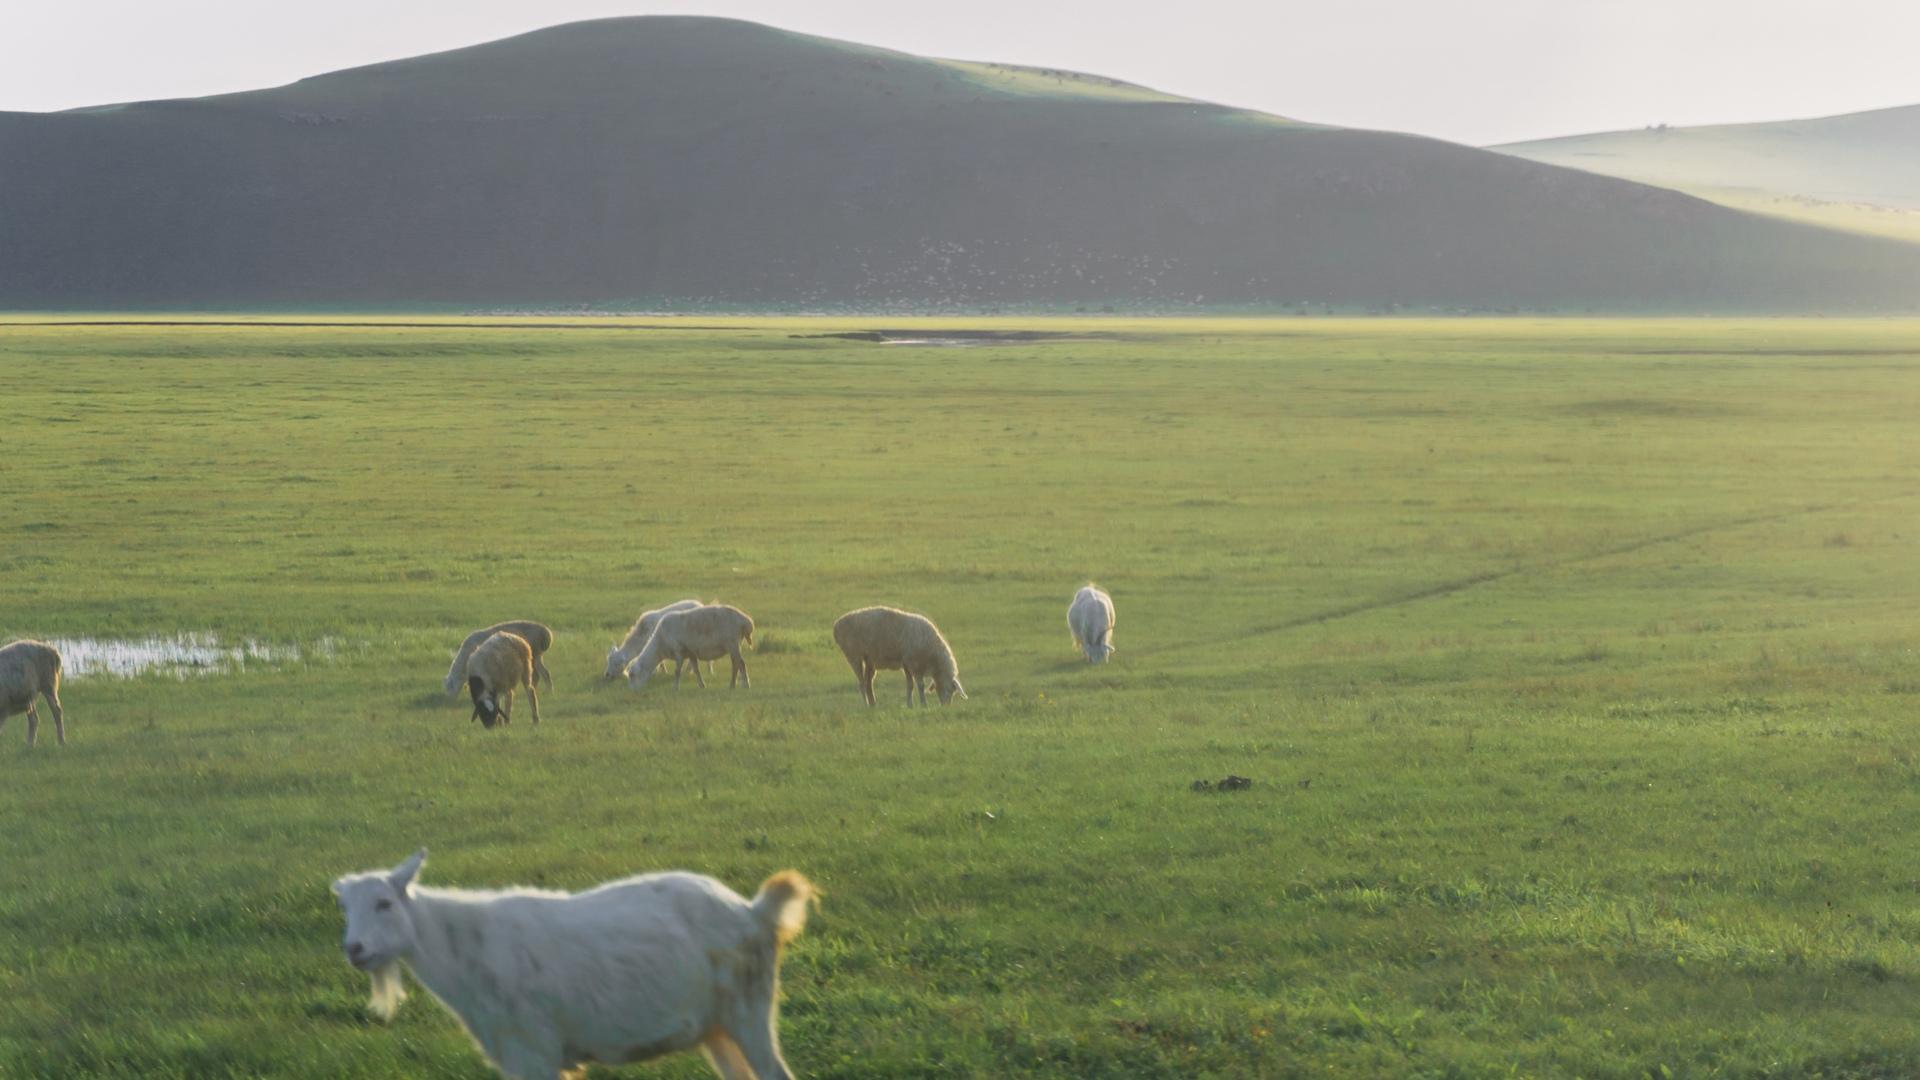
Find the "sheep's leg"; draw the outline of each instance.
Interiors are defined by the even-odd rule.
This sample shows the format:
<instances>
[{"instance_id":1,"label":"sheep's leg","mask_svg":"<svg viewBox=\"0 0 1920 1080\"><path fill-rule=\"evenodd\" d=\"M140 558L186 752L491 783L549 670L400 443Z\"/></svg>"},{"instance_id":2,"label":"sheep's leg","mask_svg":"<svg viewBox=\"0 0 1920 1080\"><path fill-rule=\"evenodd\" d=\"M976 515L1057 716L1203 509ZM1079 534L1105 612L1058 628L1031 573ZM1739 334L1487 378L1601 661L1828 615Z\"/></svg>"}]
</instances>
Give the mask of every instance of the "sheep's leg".
<instances>
[{"instance_id":1,"label":"sheep's leg","mask_svg":"<svg viewBox=\"0 0 1920 1080\"><path fill-rule=\"evenodd\" d=\"M874 685L877 674L877 669L870 660L862 660L862 693L864 702L871 707L877 705L877 696L875 692Z\"/></svg>"},{"instance_id":2,"label":"sheep's leg","mask_svg":"<svg viewBox=\"0 0 1920 1080\"><path fill-rule=\"evenodd\" d=\"M677 692L680 685L684 658L676 656L674 659L674 687Z\"/></svg>"},{"instance_id":3,"label":"sheep's leg","mask_svg":"<svg viewBox=\"0 0 1920 1080\"><path fill-rule=\"evenodd\" d=\"M51 711L56 729L57 743L64 746L66 741L65 737L63 709L58 697L58 676L56 674L54 684L44 695Z\"/></svg>"},{"instance_id":4,"label":"sheep's leg","mask_svg":"<svg viewBox=\"0 0 1920 1080\"><path fill-rule=\"evenodd\" d=\"M552 681L550 672L541 658L534 661L535 677L536 680L544 679L549 690L552 690Z\"/></svg>"},{"instance_id":5,"label":"sheep's leg","mask_svg":"<svg viewBox=\"0 0 1920 1080\"><path fill-rule=\"evenodd\" d=\"M914 692L918 681L915 675L910 668L902 668L905 673L907 686L906 697L906 706L911 707L914 703Z\"/></svg>"},{"instance_id":6,"label":"sheep's leg","mask_svg":"<svg viewBox=\"0 0 1920 1080\"><path fill-rule=\"evenodd\" d=\"M535 686L530 683L527 688L529 695L530 706L533 724L538 725L540 721L539 707L537 693Z\"/></svg>"},{"instance_id":7,"label":"sheep's leg","mask_svg":"<svg viewBox=\"0 0 1920 1080\"><path fill-rule=\"evenodd\" d=\"M34 703L30 701L26 712L27 734L27 744L30 747L37 744L37 732L39 724L39 719Z\"/></svg>"},{"instance_id":8,"label":"sheep's leg","mask_svg":"<svg viewBox=\"0 0 1920 1080\"><path fill-rule=\"evenodd\" d=\"M511 724L510 714L513 703L515 691L510 687L497 698L498 710L498 719L499 723Z\"/></svg>"},{"instance_id":9,"label":"sheep's leg","mask_svg":"<svg viewBox=\"0 0 1920 1080\"><path fill-rule=\"evenodd\" d=\"M723 1080L758 1080L755 1070L734 1040L724 1030L716 1029L701 1042L701 1050L710 1065Z\"/></svg>"},{"instance_id":10,"label":"sheep's leg","mask_svg":"<svg viewBox=\"0 0 1920 1080\"><path fill-rule=\"evenodd\" d=\"M696 657L690 657L690 666L696 677L699 688L705 689L704 677L701 671L701 661Z\"/></svg>"},{"instance_id":11,"label":"sheep's leg","mask_svg":"<svg viewBox=\"0 0 1920 1080\"><path fill-rule=\"evenodd\" d=\"M737 643L730 646L730 657L735 673L745 688L750 688L751 684L746 663ZM730 676L730 689L734 687L734 677Z\"/></svg>"},{"instance_id":12,"label":"sheep's leg","mask_svg":"<svg viewBox=\"0 0 1920 1080\"><path fill-rule=\"evenodd\" d=\"M864 688L864 674L862 661L850 655L846 657L856 677L856 685L861 688L861 697L864 705L866 698Z\"/></svg>"}]
</instances>

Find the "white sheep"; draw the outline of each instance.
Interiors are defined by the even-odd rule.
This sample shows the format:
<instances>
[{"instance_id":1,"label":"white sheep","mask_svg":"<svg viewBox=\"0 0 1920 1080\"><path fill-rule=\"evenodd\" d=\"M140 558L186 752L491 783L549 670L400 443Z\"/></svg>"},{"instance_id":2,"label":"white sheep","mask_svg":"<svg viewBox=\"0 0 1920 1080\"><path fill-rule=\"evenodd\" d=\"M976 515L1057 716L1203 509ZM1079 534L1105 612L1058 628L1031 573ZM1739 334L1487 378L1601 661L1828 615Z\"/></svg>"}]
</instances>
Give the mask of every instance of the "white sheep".
<instances>
[{"instance_id":1,"label":"white sheep","mask_svg":"<svg viewBox=\"0 0 1920 1080\"><path fill-rule=\"evenodd\" d=\"M957 665L951 647L935 625L925 616L882 606L853 610L840 617L833 626L834 639L856 674L863 700L870 706L876 703L873 683L877 670L900 668L906 673L908 705L913 704L914 691L919 690L921 705L925 706L925 680L931 678L943 707L955 697L967 698L957 674Z\"/></svg>"},{"instance_id":2,"label":"white sheep","mask_svg":"<svg viewBox=\"0 0 1920 1080\"><path fill-rule=\"evenodd\" d=\"M1078 591L1069 608L1067 620L1076 645L1082 651L1089 663L1104 663L1114 650L1110 639L1115 620L1114 608L1110 596L1090 582Z\"/></svg>"},{"instance_id":3,"label":"white sheep","mask_svg":"<svg viewBox=\"0 0 1920 1080\"><path fill-rule=\"evenodd\" d=\"M752 644L753 622L744 612L728 605L716 604L664 614L656 624L644 647L625 669L629 687L640 690L653 675L657 664L664 659L674 659L674 686L678 688L684 663L690 662L699 685L704 688L699 662L726 656L731 659L730 689L737 682L750 688L751 683L739 643Z\"/></svg>"},{"instance_id":4,"label":"white sheep","mask_svg":"<svg viewBox=\"0 0 1920 1080\"><path fill-rule=\"evenodd\" d=\"M624 640L610 648L604 677L610 680L623 673L629 663L645 645L660 617L670 612L694 609L703 606L701 601L694 599L685 599L659 608L643 612L634 623Z\"/></svg>"},{"instance_id":5,"label":"white sheep","mask_svg":"<svg viewBox=\"0 0 1920 1080\"><path fill-rule=\"evenodd\" d=\"M64 716L59 697L62 668L61 656L54 647L38 641L18 640L0 648L0 726L13 714L24 711L27 719L27 744L35 746L40 721L35 698L43 696L51 712L59 744L65 745Z\"/></svg>"},{"instance_id":6,"label":"white sheep","mask_svg":"<svg viewBox=\"0 0 1920 1080\"><path fill-rule=\"evenodd\" d=\"M525 620L504 622L474 632L464 639L452 662L444 684L446 693L452 697L467 685L466 667L473 652L484 642L496 633L507 632L523 638L532 649L534 669L537 677L544 679L550 690L552 686L551 676L543 661L543 656L552 646L554 635L550 628L541 623Z\"/></svg>"},{"instance_id":7,"label":"white sheep","mask_svg":"<svg viewBox=\"0 0 1920 1080\"><path fill-rule=\"evenodd\" d=\"M523 684L528 692L534 725L540 722L533 649L525 639L514 633L501 631L486 639L473 653L466 665L467 681L474 708L473 718L479 719L489 729L497 723L509 723L515 689Z\"/></svg>"},{"instance_id":8,"label":"white sheep","mask_svg":"<svg viewBox=\"0 0 1920 1080\"><path fill-rule=\"evenodd\" d=\"M521 888L493 891L425 887L414 883L427 853L423 848L394 869L342 876L332 886L346 919L342 947L350 964L371 976L371 1012L390 1020L404 998L401 965L460 1021L478 1048L500 1073L516 1080L550 1080L593 1063L622 1064L698 1048L725 1080L792 1080L780 1051L777 1025L781 948L801 932L815 888L791 869L769 877L751 903L711 877L682 872L644 874L575 894Z\"/></svg>"}]
</instances>

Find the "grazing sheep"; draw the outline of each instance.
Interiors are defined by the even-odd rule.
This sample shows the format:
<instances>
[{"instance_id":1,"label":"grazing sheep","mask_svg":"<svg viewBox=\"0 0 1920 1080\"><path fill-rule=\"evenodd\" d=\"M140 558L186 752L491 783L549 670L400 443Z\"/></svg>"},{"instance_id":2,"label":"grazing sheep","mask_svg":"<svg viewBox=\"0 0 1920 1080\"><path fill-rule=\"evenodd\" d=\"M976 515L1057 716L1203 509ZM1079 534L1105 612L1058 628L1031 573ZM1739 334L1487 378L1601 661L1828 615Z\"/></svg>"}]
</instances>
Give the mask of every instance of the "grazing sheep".
<instances>
[{"instance_id":1,"label":"grazing sheep","mask_svg":"<svg viewBox=\"0 0 1920 1080\"><path fill-rule=\"evenodd\" d=\"M537 726L540 720L535 678L534 652L527 641L514 633L503 631L494 634L475 649L466 666L468 686L474 707L473 718L479 719L488 730L497 723L509 723L515 689L523 684L527 688L534 722Z\"/></svg>"},{"instance_id":2,"label":"grazing sheep","mask_svg":"<svg viewBox=\"0 0 1920 1080\"><path fill-rule=\"evenodd\" d=\"M900 668L906 673L908 706L913 704L914 690L919 689L921 706L925 706L925 680L932 678L941 704L946 706L954 696L967 697L957 675L957 666L951 647L934 624L924 616L883 606L854 610L840 617L833 626L834 639L856 673L863 700L870 706L876 703L873 683L877 670Z\"/></svg>"},{"instance_id":3,"label":"grazing sheep","mask_svg":"<svg viewBox=\"0 0 1920 1080\"><path fill-rule=\"evenodd\" d=\"M43 696L53 716L58 743L65 744L63 708L58 698L63 666L58 650L39 641L19 640L0 648L0 726L11 715L22 711L26 713L28 746L36 745L40 720L34 698Z\"/></svg>"},{"instance_id":4,"label":"grazing sheep","mask_svg":"<svg viewBox=\"0 0 1920 1080\"><path fill-rule=\"evenodd\" d=\"M625 669L629 685L633 690L640 690L653 675L657 664L666 659L674 660L674 686L679 687L683 663L689 662L700 686L705 686L699 667L700 661L727 656L731 659L730 689L737 683L749 688L751 683L740 647L742 641L752 645L753 621L743 611L727 605L715 604L664 614L656 624L644 647Z\"/></svg>"},{"instance_id":5,"label":"grazing sheep","mask_svg":"<svg viewBox=\"0 0 1920 1080\"><path fill-rule=\"evenodd\" d=\"M1115 622L1114 608L1110 596L1090 582L1078 591L1068 610L1068 624L1076 645L1082 651L1089 663L1104 663L1114 650L1109 638Z\"/></svg>"},{"instance_id":6,"label":"grazing sheep","mask_svg":"<svg viewBox=\"0 0 1920 1080\"><path fill-rule=\"evenodd\" d=\"M554 638L552 630L543 624L531 621L509 621L491 626L468 635L453 660L444 684L446 693L451 697L467 684L466 667L473 652L484 642L497 633L505 632L514 634L525 640L532 649L534 670L537 677L543 679L550 690L552 686L551 676L543 661L544 654L551 648Z\"/></svg>"},{"instance_id":7,"label":"grazing sheep","mask_svg":"<svg viewBox=\"0 0 1920 1080\"><path fill-rule=\"evenodd\" d=\"M703 606L701 601L694 599L685 599L662 607L644 612L636 621L623 641L610 648L604 678L611 680L624 672L628 664L644 646L661 616L674 611L691 610Z\"/></svg>"},{"instance_id":8,"label":"grazing sheep","mask_svg":"<svg viewBox=\"0 0 1920 1080\"><path fill-rule=\"evenodd\" d=\"M332 884L346 922L342 948L350 964L372 977L371 1012L390 1020L404 998L401 965L457 1018L497 1071L516 1080L549 1080L592 1063L622 1064L698 1048L725 1080L791 1080L777 1037L778 979L782 948L802 931L815 888L791 869L769 877L751 902L713 878L679 871L634 876L576 894L521 888L491 891L428 887L413 884L427 852L423 848L394 869L343 876Z\"/></svg>"}]
</instances>

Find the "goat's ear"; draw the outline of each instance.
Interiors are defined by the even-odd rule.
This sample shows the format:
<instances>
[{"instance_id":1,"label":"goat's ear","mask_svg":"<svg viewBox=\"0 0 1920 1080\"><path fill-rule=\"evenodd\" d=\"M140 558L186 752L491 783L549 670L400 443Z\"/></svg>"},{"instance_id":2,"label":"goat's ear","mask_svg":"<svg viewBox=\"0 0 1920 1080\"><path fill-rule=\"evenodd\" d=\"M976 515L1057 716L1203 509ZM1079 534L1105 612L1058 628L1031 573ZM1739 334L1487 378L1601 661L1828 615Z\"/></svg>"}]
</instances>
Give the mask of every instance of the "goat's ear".
<instances>
[{"instance_id":1,"label":"goat's ear","mask_svg":"<svg viewBox=\"0 0 1920 1080\"><path fill-rule=\"evenodd\" d=\"M427 854L427 849L423 846L391 872L389 879L392 886L397 892L404 894L423 865Z\"/></svg>"}]
</instances>

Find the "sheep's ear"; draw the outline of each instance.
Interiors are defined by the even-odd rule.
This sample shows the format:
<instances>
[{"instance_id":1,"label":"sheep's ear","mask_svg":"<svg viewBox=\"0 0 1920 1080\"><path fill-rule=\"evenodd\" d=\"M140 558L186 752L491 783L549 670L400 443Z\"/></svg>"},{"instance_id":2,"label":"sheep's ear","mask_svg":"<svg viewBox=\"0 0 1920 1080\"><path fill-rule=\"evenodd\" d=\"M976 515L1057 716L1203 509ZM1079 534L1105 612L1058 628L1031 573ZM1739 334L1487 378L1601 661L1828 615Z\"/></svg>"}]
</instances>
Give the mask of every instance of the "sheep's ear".
<instances>
[{"instance_id":1,"label":"sheep's ear","mask_svg":"<svg viewBox=\"0 0 1920 1080\"><path fill-rule=\"evenodd\" d=\"M427 854L427 849L422 847L392 871L389 877L390 884L398 892L404 894L423 865Z\"/></svg>"},{"instance_id":2,"label":"sheep's ear","mask_svg":"<svg viewBox=\"0 0 1920 1080\"><path fill-rule=\"evenodd\" d=\"M330 889L333 895L337 897L342 896L342 880L336 879L330 885Z\"/></svg>"}]
</instances>

